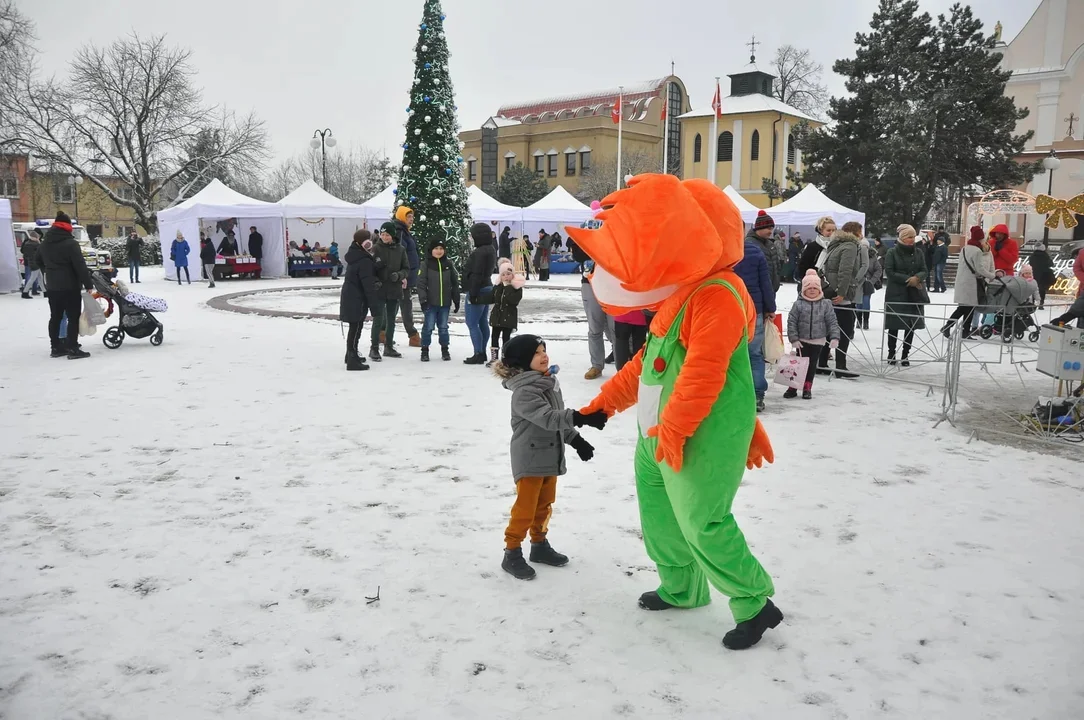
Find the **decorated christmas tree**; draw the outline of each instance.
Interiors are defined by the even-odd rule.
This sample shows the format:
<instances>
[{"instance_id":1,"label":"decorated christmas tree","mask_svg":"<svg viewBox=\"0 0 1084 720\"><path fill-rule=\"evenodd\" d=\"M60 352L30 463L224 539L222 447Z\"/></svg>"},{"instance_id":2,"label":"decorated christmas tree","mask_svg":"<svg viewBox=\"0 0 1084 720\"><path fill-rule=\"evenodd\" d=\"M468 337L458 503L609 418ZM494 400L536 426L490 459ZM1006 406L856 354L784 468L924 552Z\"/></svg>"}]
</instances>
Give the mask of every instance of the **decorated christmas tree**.
<instances>
[{"instance_id":1,"label":"decorated christmas tree","mask_svg":"<svg viewBox=\"0 0 1084 720\"><path fill-rule=\"evenodd\" d=\"M396 206L406 205L413 209L415 217L413 232L423 255L428 242L435 238L443 239L449 256L460 267L469 251L467 240L471 219L468 206L468 198L461 171L462 159L453 89L449 73L449 53L443 26L444 19L439 0L426 0L416 48L416 68L409 102L402 170L396 192Z\"/></svg>"}]
</instances>

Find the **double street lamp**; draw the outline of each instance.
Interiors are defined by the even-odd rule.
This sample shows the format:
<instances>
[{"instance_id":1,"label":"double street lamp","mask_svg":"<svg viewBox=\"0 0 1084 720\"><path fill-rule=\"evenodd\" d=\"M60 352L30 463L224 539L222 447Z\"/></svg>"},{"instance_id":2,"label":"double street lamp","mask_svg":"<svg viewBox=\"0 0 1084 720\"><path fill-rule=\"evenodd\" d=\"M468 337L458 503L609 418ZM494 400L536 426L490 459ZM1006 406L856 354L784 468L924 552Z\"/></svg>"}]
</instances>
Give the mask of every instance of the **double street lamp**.
<instances>
[{"instance_id":1,"label":"double street lamp","mask_svg":"<svg viewBox=\"0 0 1084 720\"><path fill-rule=\"evenodd\" d=\"M1051 149L1048 155L1042 161L1043 167L1047 170L1048 178L1048 196L1052 196L1052 190L1053 172L1057 170L1060 166L1060 161L1055 150ZM1043 239L1044 245L1048 243L1050 228L1044 225L1044 232Z\"/></svg>"},{"instance_id":2,"label":"double street lamp","mask_svg":"<svg viewBox=\"0 0 1084 720\"><path fill-rule=\"evenodd\" d=\"M335 147L338 141L333 137L330 129L316 130L310 143L310 147L314 149L321 148L322 160L323 188L327 191L326 153L326 149Z\"/></svg>"},{"instance_id":3,"label":"double street lamp","mask_svg":"<svg viewBox=\"0 0 1084 720\"><path fill-rule=\"evenodd\" d=\"M84 180L83 176L69 175L67 178L67 184L72 187L72 192L74 201L76 222L78 220L79 213L78 204L78 196L79 186L83 184Z\"/></svg>"}]
</instances>

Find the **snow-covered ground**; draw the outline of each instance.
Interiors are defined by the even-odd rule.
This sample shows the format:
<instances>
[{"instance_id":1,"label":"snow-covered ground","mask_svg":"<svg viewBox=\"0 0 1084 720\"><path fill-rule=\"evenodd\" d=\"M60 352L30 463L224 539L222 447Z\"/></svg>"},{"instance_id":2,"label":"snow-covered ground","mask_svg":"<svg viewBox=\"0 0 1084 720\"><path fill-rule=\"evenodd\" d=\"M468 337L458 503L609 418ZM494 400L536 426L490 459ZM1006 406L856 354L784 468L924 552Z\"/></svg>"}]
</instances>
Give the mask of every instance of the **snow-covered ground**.
<instances>
[{"instance_id":1,"label":"snow-covered ground","mask_svg":"<svg viewBox=\"0 0 1084 720\"><path fill-rule=\"evenodd\" d=\"M146 271L141 290L170 302L163 347L129 339L116 351L105 350L97 336L83 341L94 357L80 362L48 359L45 301L0 295L0 715L4 720L90 718L788 718L1076 718L1084 716L1084 522L1084 477L1078 461L977 442L946 425L931 431L940 403L921 386L878 380L816 382L814 402L784 401L775 386L764 418L778 461L748 475L734 509L754 551L774 578L786 621L750 652L728 653L719 642L732 623L724 598L699 611L649 614L636 608L637 595L656 586L656 573L642 546L632 475L634 416L618 416L604 433L587 433L599 450L594 463L573 465L561 481L550 538L573 562L524 584L500 572L502 532L514 493L507 462L508 395L486 370L461 365L470 348L461 326L453 327L453 363L419 364L415 349L364 374L343 372L343 339L335 323L229 314L205 306L213 294L289 285L328 286L330 281L243 282L178 288ZM586 381L587 343L555 340L550 347L569 403L586 403L599 385ZM550 337L583 335L584 327L539 315Z\"/></svg>"}]
</instances>

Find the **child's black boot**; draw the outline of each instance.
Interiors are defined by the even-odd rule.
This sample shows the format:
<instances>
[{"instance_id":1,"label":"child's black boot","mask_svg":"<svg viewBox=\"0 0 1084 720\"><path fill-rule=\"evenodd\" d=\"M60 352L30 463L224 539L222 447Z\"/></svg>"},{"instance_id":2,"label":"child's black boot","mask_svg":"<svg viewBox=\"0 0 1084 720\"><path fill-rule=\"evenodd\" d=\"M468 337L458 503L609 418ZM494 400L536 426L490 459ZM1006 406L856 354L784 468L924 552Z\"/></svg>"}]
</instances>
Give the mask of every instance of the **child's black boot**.
<instances>
[{"instance_id":1,"label":"child's black boot","mask_svg":"<svg viewBox=\"0 0 1084 720\"><path fill-rule=\"evenodd\" d=\"M441 345L441 357L442 361L450 361L451 359L449 348L447 345Z\"/></svg>"},{"instance_id":2,"label":"child's black boot","mask_svg":"<svg viewBox=\"0 0 1084 720\"><path fill-rule=\"evenodd\" d=\"M767 629L775 628L783 619L783 613L769 599L764 607L754 618L738 623L735 629L727 633L723 639L723 643L726 648L733 650L738 650L750 648L758 643Z\"/></svg>"},{"instance_id":3,"label":"child's black boot","mask_svg":"<svg viewBox=\"0 0 1084 720\"><path fill-rule=\"evenodd\" d=\"M562 567L570 561L568 557L555 551L551 546L547 539L539 543L531 543L530 562L548 565L555 567Z\"/></svg>"},{"instance_id":4,"label":"child's black boot","mask_svg":"<svg viewBox=\"0 0 1084 720\"><path fill-rule=\"evenodd\" d=\"M504 558L501 565L502 569L520 580L530 580L534 578L536 574L535 570L527 563L523 556L521 547L513 549L506 549L504 552Z\"/></svg>"},{"instance_id":5,"label":"child's black boot","mask_svg":"<svg viewBox=\"0 0 1084 720\"><path fill-rule=\"evenodd\" d=\"M430 355L428 346L421 349L421 362L430 362Z\"/></svg>"}]
</instances>

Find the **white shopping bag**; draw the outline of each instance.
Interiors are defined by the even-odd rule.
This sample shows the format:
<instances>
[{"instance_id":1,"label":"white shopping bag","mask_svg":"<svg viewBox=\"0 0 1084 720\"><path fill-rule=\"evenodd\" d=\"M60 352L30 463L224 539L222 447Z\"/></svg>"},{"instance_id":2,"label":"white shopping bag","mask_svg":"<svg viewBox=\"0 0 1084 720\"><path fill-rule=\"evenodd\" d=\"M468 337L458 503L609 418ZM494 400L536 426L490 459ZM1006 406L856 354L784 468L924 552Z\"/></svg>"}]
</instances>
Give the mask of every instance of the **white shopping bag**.
<instances>
[{"instance_id":1,"label":"white shopping bag","mask_svg":"<svg viewBox=\"0 0 1084 720\"><path fill-rule=\"evenodd\" d=\"M94 326L101 325L106 323L106 318L102 309L95 298L88 292L83 292L83 313L87 318L89 324Z\"/></svg>"},{"instance_id":2,"label":"white shopping bag","mask_svg":"<svg viewBox=\"0 0 1084 720\"><path fill-rule=\"evenodd\" d=\"M777 365L774 383L798 390L803 388L805 379L808 369L810 358L801 356L792 353L782 357Z\"/></svg>"},{"instance_id":3,"label":"white shopping bag","mask_svg":"<svg viewBox=\"0 0 1084 720\"><path fill-rule=\"evenodd\" d=\"M775 323L767 320L765 323L764 348L764 358L766 362L774 364L784 356L785 349L782 337Z\"/></svg>"}]
</instances>

